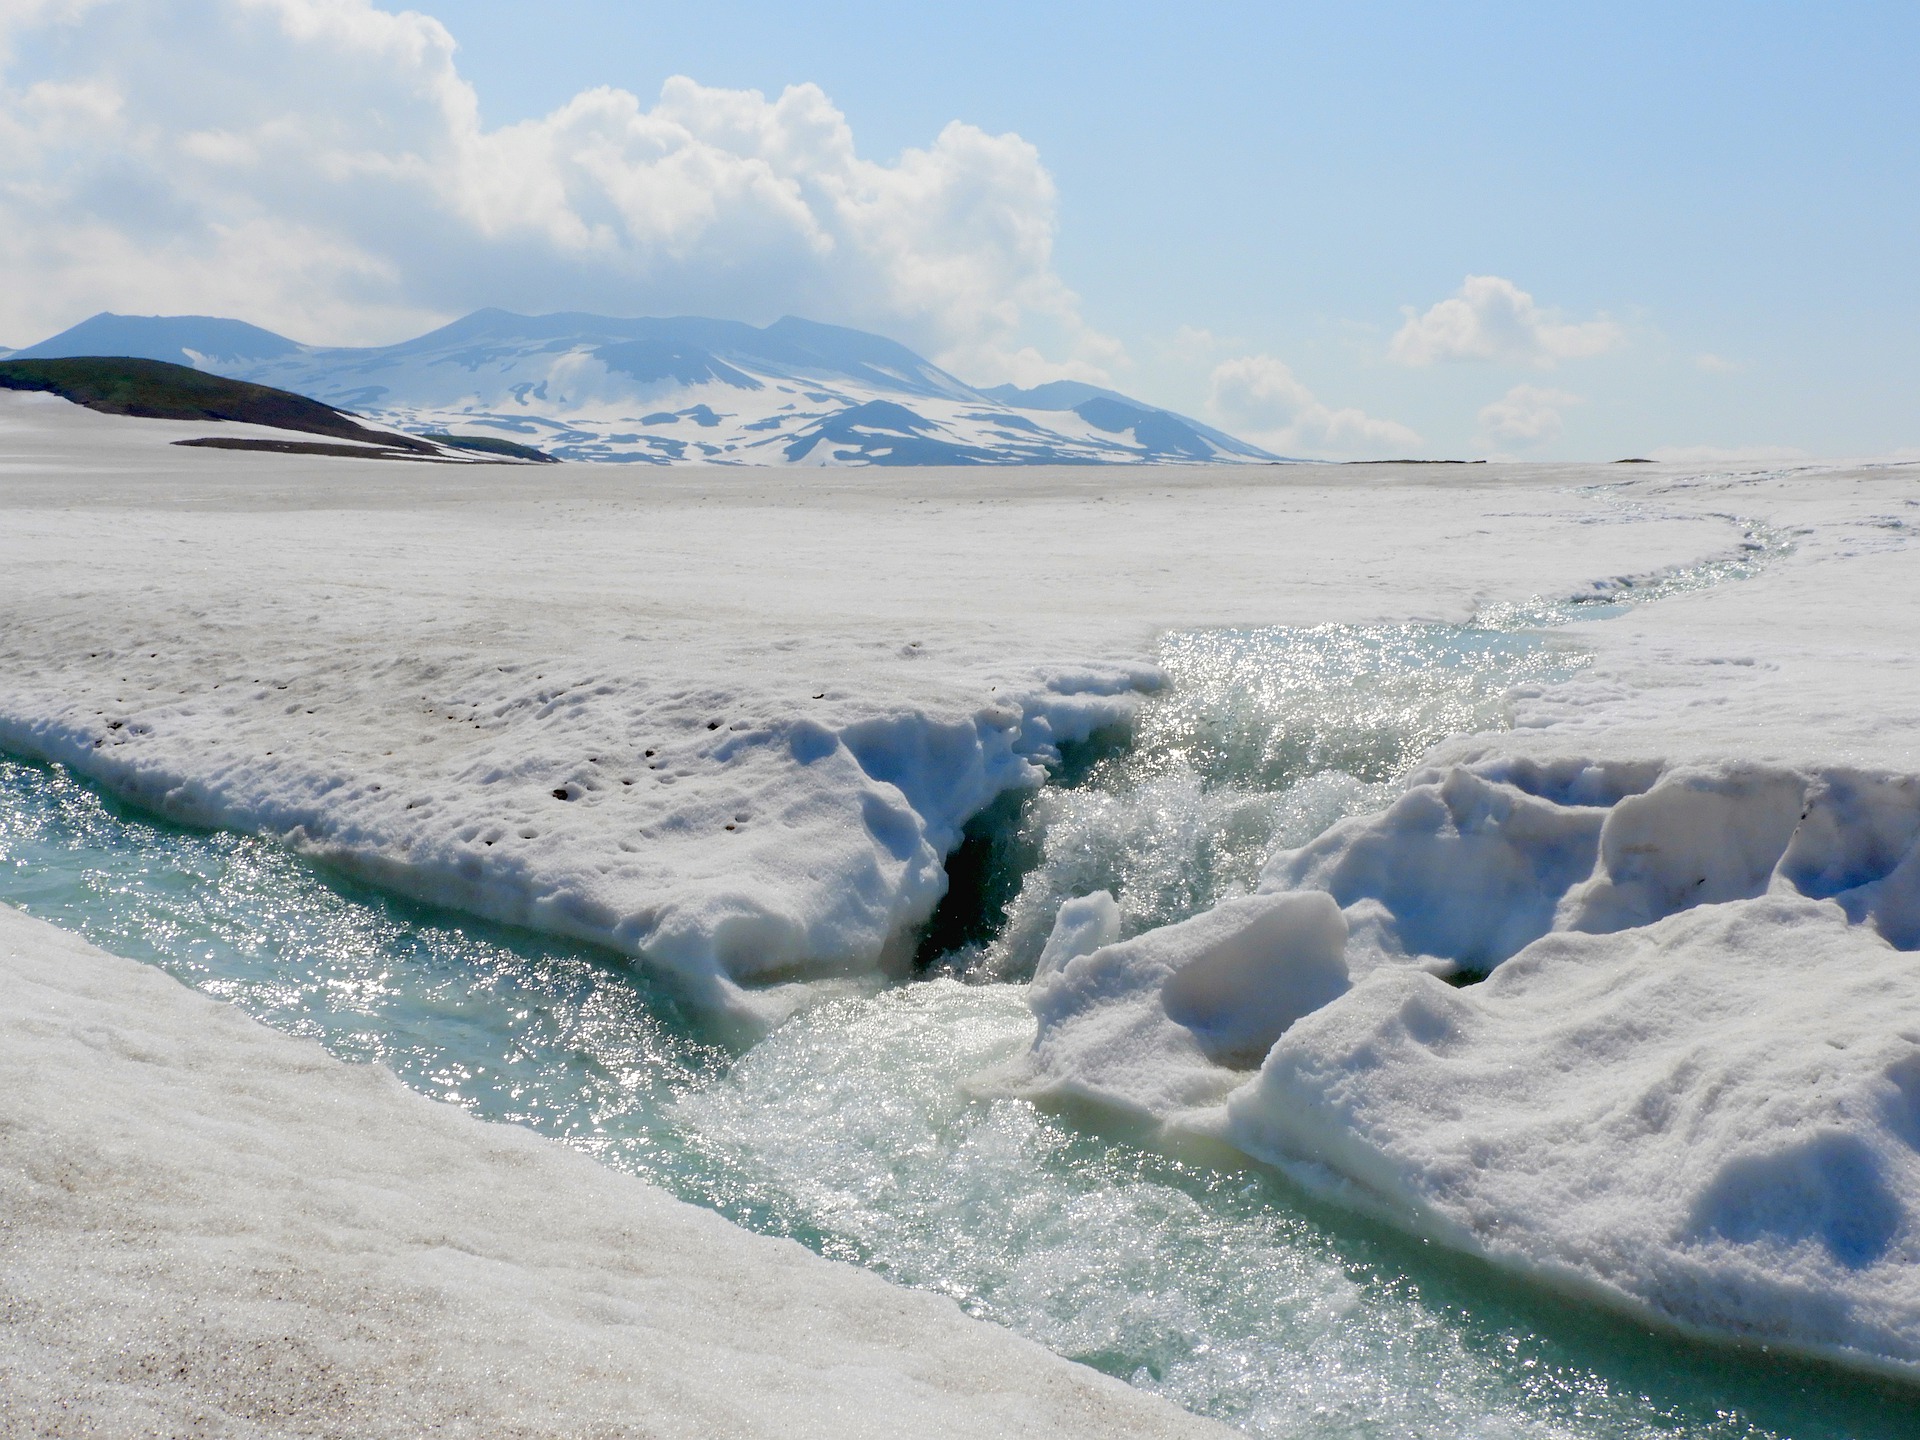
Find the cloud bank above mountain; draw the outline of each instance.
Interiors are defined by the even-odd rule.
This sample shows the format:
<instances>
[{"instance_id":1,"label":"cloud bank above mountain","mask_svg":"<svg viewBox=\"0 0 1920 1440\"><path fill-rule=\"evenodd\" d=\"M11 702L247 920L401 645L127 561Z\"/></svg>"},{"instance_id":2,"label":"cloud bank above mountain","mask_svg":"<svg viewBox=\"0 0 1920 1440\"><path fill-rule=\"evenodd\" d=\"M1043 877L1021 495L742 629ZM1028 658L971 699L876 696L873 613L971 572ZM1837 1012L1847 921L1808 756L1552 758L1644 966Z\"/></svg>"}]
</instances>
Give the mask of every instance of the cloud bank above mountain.
<instances>
[{"instance_id":1,"label":"cloud bank above mountain","mask_svg":"<svg viewBox=\"0 0 1920 1440\"><path fill-rule=\"evenodd\" d=\"M365 0L15 0L0 10L0 268L31 281L0 292L0 334L22 344L97 310L232 313L310 341L379 342L483 305L623 313L716 313L764 321L789 312L887 331L977 382L1106 377L1121 349L1089 326L1051 263L1058 197L1035 148L1015 134L991 135L959 120L887 163L862 156L846 118L817 85L792 85L775 98L672 78L652 105L619 88L585 90L542 118L488 130L445 26L425 15L384 13Z\"/></svg>"}]
</instances>

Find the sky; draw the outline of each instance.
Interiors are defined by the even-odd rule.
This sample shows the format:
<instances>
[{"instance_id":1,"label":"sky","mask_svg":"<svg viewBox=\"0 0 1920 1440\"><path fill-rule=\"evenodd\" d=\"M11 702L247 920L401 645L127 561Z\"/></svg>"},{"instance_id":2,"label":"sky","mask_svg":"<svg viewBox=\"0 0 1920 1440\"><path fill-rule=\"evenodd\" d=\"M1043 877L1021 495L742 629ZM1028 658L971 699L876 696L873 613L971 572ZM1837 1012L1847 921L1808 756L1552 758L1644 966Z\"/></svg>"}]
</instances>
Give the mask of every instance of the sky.
<instances>
[{"instance_id":1,"label":"sky","mask_svg":"<svg viewBox=\"0 0 1920 1440\"><path fill-rule=\"evenodd\" d=\"M97 311L231 314L315 343L392 342L481 306L720 315L764 324L788 312L891 334L977 384L1077 376L1210 420L1287 453L1607 459L1635 453L1703 459L1920 453L1920 5L1056 4L655 3L649 0L436 0L415 13L362 0L0 0L0 345L26 345Z\"/></svg>"}]
</instances>

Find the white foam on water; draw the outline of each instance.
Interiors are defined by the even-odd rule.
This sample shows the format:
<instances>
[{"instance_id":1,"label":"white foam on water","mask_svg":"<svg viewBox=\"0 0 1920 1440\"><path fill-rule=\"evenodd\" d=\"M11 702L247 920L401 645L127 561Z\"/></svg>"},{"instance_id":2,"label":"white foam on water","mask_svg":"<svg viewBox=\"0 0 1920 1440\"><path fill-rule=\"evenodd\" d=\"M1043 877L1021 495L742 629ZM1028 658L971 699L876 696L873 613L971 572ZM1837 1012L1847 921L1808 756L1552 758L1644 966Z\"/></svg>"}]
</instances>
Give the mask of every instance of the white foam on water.
<instances>
[{"instance_id":1,"label":"white foam on water","mask_svg":"<svg viewBox=\"0 0 1920 1440\"><path fill-rule=\"evenodd\" d=\"M1532 626L1404 624L1180 633L1166 638L1159 657L1170 686L1140 707L1132 745L1097 761L1078 784L1050 786L1029 799L1009 848L1017 863L1029 861L996 939L968 962L1004 977L1028 974L1062 901L1103 889L1119 899L1126 936L1175 922L1253 888L1269 854L1304 844L1339 819L1379 809L1428 747L1448 735L1501 728L1510 723L1512 694L1565 679L1586 660L1583 651L1550 643Z\"/></svg>"}]
</instances>

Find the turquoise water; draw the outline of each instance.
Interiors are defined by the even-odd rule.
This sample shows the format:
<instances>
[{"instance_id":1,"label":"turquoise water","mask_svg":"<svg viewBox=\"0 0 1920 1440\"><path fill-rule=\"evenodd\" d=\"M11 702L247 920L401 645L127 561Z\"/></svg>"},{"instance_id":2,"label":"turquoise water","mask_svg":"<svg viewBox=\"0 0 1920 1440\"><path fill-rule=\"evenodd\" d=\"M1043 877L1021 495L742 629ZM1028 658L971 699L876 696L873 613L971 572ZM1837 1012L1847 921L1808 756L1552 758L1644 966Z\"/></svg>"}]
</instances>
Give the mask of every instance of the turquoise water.
<instances>
[{"instance_id":1,"label":"turquoise water","mask_svg":"<svg viewBox=\"0 0 1920 1440\"><path fill-rule=\"evenodd\" d=\"M140 959L350 1060L388 1063L410 1086L488 1119L521 1122L744 1223L934 1291L1067 1354L1261 1436L1742 1439L1910 1436L1914 1395L1809 1367L1653 1336L1300 1196L1276 1178L1085 1131L1015 1100L973 1098L967 1080L1024 1046L1031 1030L1021 985L936 978L811 1009L742 1055L720 1046L628 963L352 888L263 841L179 830L118 807L61 770L0 759L0 899ZM1178 759L1202 792L1288 798L1282 820L1302 836L1390 781L1431 728L1496 723L1509 685L1581 662L1515 623L1448 632L1414 627L1174 638L1168 655L1179 681L1125 758L1148 785ZM1119 831L1127 842L1177 850L1184 836ZM1106 799L1128 804L1129 791L1110 775ZM1294 727L1276 743L1261 724Z\"/></svg>"}]
</instances>

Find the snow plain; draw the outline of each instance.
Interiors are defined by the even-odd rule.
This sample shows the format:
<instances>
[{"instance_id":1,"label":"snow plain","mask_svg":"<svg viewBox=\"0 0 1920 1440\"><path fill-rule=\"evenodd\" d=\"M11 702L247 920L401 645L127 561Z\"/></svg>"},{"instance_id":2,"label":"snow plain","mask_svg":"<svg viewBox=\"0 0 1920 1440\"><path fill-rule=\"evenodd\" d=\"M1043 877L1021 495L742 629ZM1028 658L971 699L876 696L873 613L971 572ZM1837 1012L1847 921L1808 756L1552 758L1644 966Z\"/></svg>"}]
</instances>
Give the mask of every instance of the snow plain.
<instances>
[{"instance_id":1,"label":"snow plain","mask_svg":"<svg viewBox=\"0 0 1920 1440\"><path fill-rule=\"evenodd\" d=\"M1516 696L1513 730L1444 742L1394 805L1271 859L1258 893L1166 930L1122 941L1097 900L1070 909L1030 991L1040 1024L1031 1056L989 1082L1220 1140L1434 1238L1672 1326L1920 1373L1920 1143L1913 1078L1920 1054L1914 923L1920 588L1920 477L1910 465L1711 475L1654 467L1365 467L776 473L422 468L169 451L107 418L45 405L1 407L0 745L57 761L173 816L264 833L403 891L615 947L677 975L695 1000L747 1027L770 1024L819 988L897 974L945 886L940 862L969 816L1003 790L1038 785L1060 745L1124 723L1157 683L1155 636L1174 628L1465 619L1495 604L1592 592L1729 553L1753 522L1789 537L1794 550L1755 577L1557 632L1595 657L1575 679Z\"/></svg>"}]
</instances>

